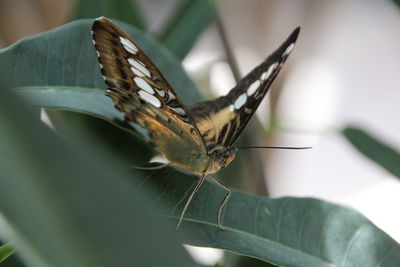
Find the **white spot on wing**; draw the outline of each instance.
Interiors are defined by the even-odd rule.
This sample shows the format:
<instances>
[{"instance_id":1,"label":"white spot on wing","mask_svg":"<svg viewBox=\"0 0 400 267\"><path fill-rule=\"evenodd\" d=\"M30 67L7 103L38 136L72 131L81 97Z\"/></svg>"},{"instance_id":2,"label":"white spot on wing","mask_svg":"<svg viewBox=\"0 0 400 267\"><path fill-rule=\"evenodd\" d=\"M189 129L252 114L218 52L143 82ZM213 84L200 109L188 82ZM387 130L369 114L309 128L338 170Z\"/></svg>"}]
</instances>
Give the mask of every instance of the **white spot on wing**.
<instances>
[{"instance_id":1,"label":"white spot on wing","mask_svg":"<svg viewBox=\"0 0 400 267\"><path fill-rule=\"evenodd\" d=\"M272 73L277 66L279 64L276 62L274 63L270 66L266 72L262 73L261 77L259 78L263 81L269 78Z\"/></svg>"},{"instance_id":2,"label":"white spot on wing","mask_svg":"<svg viewBox=\"0 0 400 267\"><path fill-rule=\"evenodd\" d=\"M143 63L132 58L128 58L128 61L132 67L136 68L142 75L139 76L143 76L145 75L150 78L151 78L151 76L150 71L146 68L145 68ZM135 73L137 73L136 71Z\"/></svg>"},{"instance_id":3,"label":"white spot on wing","mask_svg":"<svg viewBox=\"0 0 400 267\"><path fill-rule=\"evenodd\" d=\"M147 92L151 94L154 94L155 93L153 89L146 81L141 78L137 77L133 77L135 78L133 79L137 86Z\"/></svg>"},{"instance_id":4,"label":"white spot on wing","mask_svg":"<svg viewBox=\"0 0 400 267\"><path fill-rule=\"evenodd\" d=\"M234 105L235 109L237 110L241 108L246 102L247 98L247 96L244 92L244 94L242 94L235 100Z\"/></svg>"},{"instance_id":5,"label":"white spot on wing","mask_svg":"<svg viewBox=\"0 0 400 267\"><path fill-rule=\"evenodd\" d=\"M166 96L165 95L165 91L164 90L160 90L156 89L157 93L162 97Z\"/></svg>"},{"instance_id":6,"label":"white spot on wing","mask_svg":"<svg viewBox=\"0 0 400 267\"><path fill-rule=\"evenodd\" d=\"M123 46L126 51L132 54L137 54L138 50L138 49L132 42L125 38L121 36L119 38L121 43L122 43Z\"/></svg>"},{"instance_id":7,"label":"white spot on wing","mask_svg":"<svg viewBox=\"0 0 400 267\"><path fill-rule=\"evenodd\" d=\"M168 91L168 102L173 100L176 99L175 95L170 91Z\"/></svg>"},{"instance_id":8,"label":"white spot on wing","mask_svg":"<svg viewBox=\"0 0 400 267\"><path fill-rule=\"evenodd\" d=\"M183 116L186 115L186 114L183 108L179 108L181 107L175 108L169 107L170 109L179 115Z\"/></svg>"},{"instance_id":9,"label":"white spot on wing","mask_svg":"<svg viewBox=\"0 0 400 267\"><path fill-rule=\"evenodd\" d=\"M257 80L251 84L248 88L247 91L247 95L250 96L256 92L260 85L260 81L258 80Z\"/></svg>"},{"instance_id":10,"label":"white spot on wing","mask_svg":"<svg viewBox=\"0 0 400 267\"><path fill-rule=\"evenodd\" d=\"M147 92L148 91L140 90L138 93L141 98L152 105L159 108L161 107L161 103L160 100L155 97Z\"/></svg>"},{"instance_id":11,"label":"white spot on wing","mask_svg":"<svg viewBox=\"0 0 400 267\"><path fill-rule=\"evenodd\" d=\"M229 107L229 109L232 113L234 110L234 105L231 104Z\"/></svg>"},{"instance_id":12,"label":"white spot on wing","mask_svg":"<svg viewBox=\"0 0 400 267\"><path fill-rule=\"evenodd\" d=\"M263 82L265 80L267 76L267 72L263 72L260 78Z\"/></svg>"},{"instance_id":13,"label":"white spot on wing","mask_svg":"<svg viewBox=\"0 0 400 267\"><path fill-rule=\"evenodd\" d=\"M294 47L294 43L291 43L286 49L282 55L282 56L286 56L291 52Z\"/></svg>"},{"instance_id":14,"label":"white spot on wing","mask_svg":"<svg viewBox=\"0 0 400 267\"><path fill-rule=\"evenodd\" d=\"M137 69L133 67L130 67L131 71L138 76L143 77L146 75Z\"/></svg>"}]
</instances>

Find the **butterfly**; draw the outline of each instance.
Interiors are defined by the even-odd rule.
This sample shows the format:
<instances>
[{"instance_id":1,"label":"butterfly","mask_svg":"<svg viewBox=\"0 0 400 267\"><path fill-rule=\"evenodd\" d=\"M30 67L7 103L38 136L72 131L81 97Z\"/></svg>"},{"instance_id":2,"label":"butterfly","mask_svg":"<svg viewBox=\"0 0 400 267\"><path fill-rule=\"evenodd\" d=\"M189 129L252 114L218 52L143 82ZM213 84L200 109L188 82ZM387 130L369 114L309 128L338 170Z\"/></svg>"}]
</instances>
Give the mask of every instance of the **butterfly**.
<instances>
[{"instance_id":1,"label":"butterfly","mask_svg":"<svg viewBox=\"0 0 400 267\"><path fill-rule=\"evenodd\" d=\"M126 119L146 129L149 135L151 144L172 164L199 177L199 181L186 202L180 217L177 228L181 223L185 212L190 202L203 183L207 175L227 191L218 211L218 227L223 230L221 219L222 210L231 193L230 189L219 182L210 175L225 167L234 159L237 148L233 147L233 143L240 135L261 102L293 48L301 28L296 28L282 45L263 62L248 74L226 95L213 100L185 106L179 97L159 70L136 42L121 29L108 19L103 16L94 21L92 28L93 43L97 52L102 74L107 87L106 95L111 98L117 109L124 113Z\"/></svg>"}]
</instances>

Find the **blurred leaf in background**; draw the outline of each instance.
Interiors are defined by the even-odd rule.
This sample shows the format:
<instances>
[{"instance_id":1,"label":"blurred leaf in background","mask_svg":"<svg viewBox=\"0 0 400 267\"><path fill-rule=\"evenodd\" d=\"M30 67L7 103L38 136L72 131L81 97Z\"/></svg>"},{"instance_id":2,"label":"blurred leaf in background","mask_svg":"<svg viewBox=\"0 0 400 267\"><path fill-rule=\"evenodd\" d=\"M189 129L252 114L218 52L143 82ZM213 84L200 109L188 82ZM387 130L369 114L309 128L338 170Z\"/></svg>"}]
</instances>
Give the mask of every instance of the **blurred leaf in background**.
<instances>
[{"instance_id":1,"label":"blurred leaf in background","mask_svg":"<svg viewBox=\"0 0 400 267\"><path fill-rule=\"evenodd\" d=\"M400 153L393 148L374 137L364 130L354 127L346 127L342 132L349 142L361 153L368 158L382 167L395 176L400 177Z\"/></svg>"},{"instance_id":2,"label":"blurred leaf in background","mask_svg":"<svg viewBox=\"0 0 400 267\"><path fill-rule=\"evenodd\" d=\"M2 245L0 245L0 263L1 263L7 259L7 258L13 254L15 250L11 243L6 243Z\"/></svg>"},{"instance_id":3,"label":"blurred leaf in background","mask_svg":"<svg viewBox=\"0 0 400 267\"><path fill-rule=\"evenodd\" d=\"M212 23L215 18L216 12L216 6L213 0L179 0L177 4L178 6L169 17L162 28L157 35L162 43L178 58L182 60L192 48L196 41L206 28ZM75 19L92 18L103 16L123 21L128 23L140 29L146 29L142 11L140 6L135 0L103 0L99 1L93 0L78 0L73 11Z\"/></svg>"},{"instance_id":4,"label":"blurred leaf in background","mask_svg":"<svg viewBox=\"0 0 400 267\"><path fill-rule=\"evenodd\" d=\"M75 6L73 10L73 19L94 18L98 17L103 16L115 19L126 22L135 27L141 29L146 29L143 14L140 9L140 7L135 0L76 0Z\"/></svg>"},{"instance_id":5,"label":"blurred leaf in background","mask_svg":"<svg viewBox=\"0 0 400 267\"><path fill-rule=\"evenodd\" d=\"M184 58L193 46L203 31L214 21L216 13L216 7L214 1L210 0L181 0L179 6L171 16L165 27L160 31L159 36L160 41L173 53L181 60Z\"/></svg>"}]
</instances>

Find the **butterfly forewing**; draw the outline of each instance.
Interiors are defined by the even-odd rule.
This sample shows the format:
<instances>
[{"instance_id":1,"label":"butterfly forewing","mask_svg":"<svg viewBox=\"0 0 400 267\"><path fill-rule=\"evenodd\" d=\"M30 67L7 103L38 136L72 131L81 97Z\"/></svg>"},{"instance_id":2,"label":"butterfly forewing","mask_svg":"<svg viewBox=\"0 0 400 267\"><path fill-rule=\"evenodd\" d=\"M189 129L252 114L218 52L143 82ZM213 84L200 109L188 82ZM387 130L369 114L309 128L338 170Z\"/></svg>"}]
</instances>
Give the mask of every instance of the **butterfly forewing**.
<instances>
[{"instance_id":1,"label":"butterfly forewing","mask_svg":"<svg viewBox=\"0 0 400 267\"><path fill-rule=\"evenodd\" d=\"M276 76L279 72L288 56L293 48L299 33L300 28L296 28L284 43L271 55L263 62L248 74L225 96L220 97L212 101L208 101L192 105L187 108L193 117L209 149L216 147L230 147L239 136L266 94Z\"/></svg>"},{"instance_id":2,"label":"butterfly forewing","mask_svg":"<svg viewBox=\"0 0 400 267\"><path fill-rule=\"evenodd\" d=\"M127 34L109 20L105 18L99 18L94 22L92 27L93 41L97 51L103 77L108 87L107 94L113 101L118 109L124 112L127 119L146 128L155 147L166 156L179 154L178 157L184 158L193 157L193 154L206 154L204 142L196 126L182 102L160 72L136 42L131 39Z\"/></svg>"}]
</instances>

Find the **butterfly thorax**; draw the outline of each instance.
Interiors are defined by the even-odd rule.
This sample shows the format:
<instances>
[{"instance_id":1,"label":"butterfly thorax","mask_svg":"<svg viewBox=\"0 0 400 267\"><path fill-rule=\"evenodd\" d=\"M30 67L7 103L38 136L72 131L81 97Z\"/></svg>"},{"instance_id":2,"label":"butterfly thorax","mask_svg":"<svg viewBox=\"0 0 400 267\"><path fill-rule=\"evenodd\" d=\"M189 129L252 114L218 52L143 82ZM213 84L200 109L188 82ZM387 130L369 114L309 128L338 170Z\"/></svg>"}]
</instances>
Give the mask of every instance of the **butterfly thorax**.
<instances>
[{"instance_id":1,"label":"butterfly thorax","mask_svg":"<svg viewBox=\"0 0 400 267\"><path fill-rule=\"evenodd\" d=\"M179 146L175 146L175 151L171 154L171 150L165 151L160 151L169 162L183 170L188 171L197 175L210 174L216 173L218 171L222 168L224 168L234 159L235 155L235 148L216 148L205 153L198 153L195 151L190 152L179 150Z\"/></svg>"}]
</instances>

